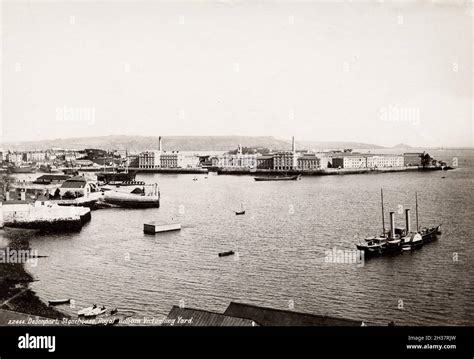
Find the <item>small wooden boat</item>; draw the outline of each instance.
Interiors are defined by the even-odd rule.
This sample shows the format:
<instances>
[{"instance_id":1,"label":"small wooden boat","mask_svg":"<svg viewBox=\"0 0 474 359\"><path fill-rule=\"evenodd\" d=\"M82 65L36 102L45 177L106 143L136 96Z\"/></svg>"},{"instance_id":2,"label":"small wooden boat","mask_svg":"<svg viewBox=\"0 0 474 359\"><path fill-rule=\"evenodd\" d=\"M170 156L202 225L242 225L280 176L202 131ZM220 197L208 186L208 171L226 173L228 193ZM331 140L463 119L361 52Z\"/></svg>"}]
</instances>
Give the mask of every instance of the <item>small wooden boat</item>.
<instances>
[{"instance_id":1,"label":"small wooden boat","mask_svg":"<svg viewBox=\"0 0 474 359\"><path fill-rule=\"evenodd\" d=\"M57 305L68 304L71 302L71 299L69 298L65 299L61 299L53 300L48 301L49 306L53 306Z\"/></svg>"},{"instance_id":2,"label":"small wooden boat","mask_svg":"<svg viewBox=\"0 0 474 359\"><path fill-rule=\"evenodd\" d=\"M85 313L84 316L85 317L95 317L99 315L104 314L106 311L106 307L104 306L100 307L96 307L96 308L91 310L91 311Z\"/></svg>"},{"instance_id":3,"label":"small wooden boat","mask_svg":"<svg viewBox=\"0 0 474 359\"><path fill-rule=\"evenodd\" d=\"M235 252L231 250L231 251L222 252L218 254L219 257L223 257L233 255L235 254Z\"/></svg>"},{"instance_id":4,"label":"small wooden boat","mask_svg":"<svg viewBox=\"0 0 474 359\"><path fill-rule=\"evenodd\" d=\"M94 304L94 305L90 307L84 308L78 311L78 316L83 316L87 313L88 313L97 308L97 305Z\"/></svg>"},{"instance_id":5,"label":"small wooden boat","mask_svg":"<svg viewBox=\"0 0 474 359\"><path fill-rule=\"evenodd\" d=\"M113 308L110 312L111 315L115 314L119 311L118 310L117 308Z\"/></svg>"},{"instance_id":6,"label":"small wooden boat","mask_svg":"<svg viewBox=\"0 0 474 359\"><path fill-rule=\"evenodd\" d=\"M241 210L239 211L235 211L235 214L238 215L245 215L245 210L243 208L243 204L241 204Z\"/></svg>"},{"instance_id":7,"label":"small wooden boat","mask_svg":"<svg viewBox=\"0 0 474 359\"><path fill-rule=\"evenodd\" d=\"M254 180L257 181L294 181L299 180L301 179L301 175L296 175L292 176L283 176L265 177L254 177Z\"/></svg>"}]
</instances>

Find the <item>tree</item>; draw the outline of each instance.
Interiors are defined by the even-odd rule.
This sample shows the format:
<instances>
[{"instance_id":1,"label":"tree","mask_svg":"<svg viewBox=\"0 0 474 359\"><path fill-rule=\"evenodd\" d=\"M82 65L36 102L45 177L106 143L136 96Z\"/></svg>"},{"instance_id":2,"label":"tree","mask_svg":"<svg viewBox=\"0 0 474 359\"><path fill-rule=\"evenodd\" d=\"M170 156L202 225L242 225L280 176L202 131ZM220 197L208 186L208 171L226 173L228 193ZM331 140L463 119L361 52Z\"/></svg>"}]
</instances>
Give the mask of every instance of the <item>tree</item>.
<instances>
[{"instance_id":1,"label":"tree","mask_svg":"<svg viewBox=\"0 0 474 359\"><path fill-rule=\"evenodd\" d=\"M432 158L428 153L424 153L420 155L421 159L421 165L422 165L424 169L425 167L430 165L432 161Z\"/></svg>"}]
</instances>

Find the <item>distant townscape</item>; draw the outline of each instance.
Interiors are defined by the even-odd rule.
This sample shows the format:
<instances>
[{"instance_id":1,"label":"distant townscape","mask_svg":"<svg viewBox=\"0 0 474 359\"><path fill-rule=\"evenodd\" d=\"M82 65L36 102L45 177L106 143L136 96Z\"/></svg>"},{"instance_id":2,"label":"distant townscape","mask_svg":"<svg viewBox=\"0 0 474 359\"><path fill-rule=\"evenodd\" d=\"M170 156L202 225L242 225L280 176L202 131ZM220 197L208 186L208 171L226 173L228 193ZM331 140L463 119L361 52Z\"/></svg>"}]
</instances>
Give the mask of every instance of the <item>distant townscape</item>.
<instances>
[{"instance_id":1,"label":"distant townscape","mask_svg":"<svg viewBox=\"0 0 474 359\"><path fill-rule=\"evenodd\" d=\"M159 136L155 149L150 149L146 151L136 152L125 150L109 150L88 148L83 150L69 150L57 148L33 151L9 150L0 150L0 159L2 166L2 170L15 173L42 172L50 173L60 170L72 169L83 170L115 169L120 170L129 169L145 171L188 170L186 171L216 170L226 172L286 171L298 171L304 173L310 173L328 169L351 170L403 169L409 167L420 167L425 168L446 166L446 163L438 161L425 152L407 152L400 154L361 153L348 148L343 149L319 151L297 150L294 136L289 150L277 150L261 147L244 147L240 144L236 144L236 149L225 152L211 154L202 152L180 151L172 149L164 149L163 139Z\"/></svg>"}]
</instances>

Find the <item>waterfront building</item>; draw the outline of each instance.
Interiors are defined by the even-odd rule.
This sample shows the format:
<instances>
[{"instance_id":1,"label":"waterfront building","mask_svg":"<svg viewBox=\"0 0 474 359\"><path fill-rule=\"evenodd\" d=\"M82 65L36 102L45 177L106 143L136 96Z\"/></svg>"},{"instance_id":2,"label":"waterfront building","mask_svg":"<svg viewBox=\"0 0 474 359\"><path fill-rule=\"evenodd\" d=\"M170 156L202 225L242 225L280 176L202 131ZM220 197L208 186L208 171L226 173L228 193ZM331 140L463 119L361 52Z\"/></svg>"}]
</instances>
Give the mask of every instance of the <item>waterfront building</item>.
<instances>
[{"instance_id":1,"label":"waterfront building","mask_svg":"<svg viewBox=\"0 0 474 359\"><path fill-rule=\"evenodd\" d=\"M327 169L328 167L332 167L332 156L330 153L326 152L318 152L320 153L315 153L316 157L318 157L319 161L319 168L322 169Z\"/></svg>"},{"instance_id":2,"label":"waterfront building","mask_svg":"<svg viewBox=\"0 0 474 359\"><path fill-rule=\"evenodd\" d=\"M25 162L32 163L32 162L37 163L42 163L46 161L46 153L41 151L29 151L24 153L23 154L23 159Z\"/></svg>"},{"instance_id":3,"label":"waterfront building","mask_svg":"<svg viewBox=\"0 0 474 359\"><path fill-rule=\"evenodd\" d=\"M351 153L344 153L333 157L332 162L333 167L336 168L356 169L363 168L379 168L404 167L404 157L400 155L369 154Z\"/></svg>"},{"instance_id":4,"label":"waterfront building","mask_svg":"<svg viewBox=\"0 0 474 359\"><path fill-rule=\"evenodd\" d=\"M273 155L273 160L274 170L293 170L297 168L297 156L296 152L295 139L293 135L292 140L292 151L284 151L278 152Z\"/></svg>"},{"instance_id":5,"label":"waterfront building","mask_svg":"<svg viewBox=\"0 0 474 359\"><path fill-rule=\"evenodd\" d=\"M139 167L139 155L137 154L128 154L127 157L126 165L129 167L134 167L132 168Z\"/></svg>"},{"instance_id":6,"label":"waterfront building","mask_svg":"<svg viewBox=\"0 0 474 359\"><path fill-rule=\"evenodd\" d=\"M200 158L198 155L184 155L184 153L180 161L180 167L183 168L192 168L201 167Z\"/></svg>"},{"instance_id":7,"label":"waterfront building","mask_svg":"<svg viewBox=\"0 0 474 359\"><path fill-rule=\"evenodd\" d=\"M8 162L17 166L22 164L23 162L23 154L18 152L13 152L9 151L6 158Z\"/></svg>"},{"instance_id":8,"label":"waterfront building","mask_svg":"<svg viewBox=\"0 0 474 359\"><path fill-rule=\"evenodd\" d=\"M160 164L160 159L161 151L147 151L140 153L138 157L138 167L141 168L148 169L159 168Z\"/></svg>"},{"instance_id":9,"label":"waterfront building","mask_svg":"<svg viewBox=\"0 0 474 359\"><path fill-rule=\"evenodd\" d=\"M160 135L159 139L157 151L149 151L143 152L138 155L138 163L137 167L142 168L147 168L151 169L156 168L180 168L199 167L199 157L195 155L190 155L186 156L178 151L173 151L167 152L162 149L162 139ZM135 168L135 164L131 163L136 161L132 156L128 156L128 165Z\"/></svg>"},{"instance_id":10,"label":"waterfront building","mask_svg":"<svg viewBox=\"0 0 474 359\"><path fill-rule=\"evenodd\" d=\"M273 155L263 155L257 157L257 169L273 169L274 167Z\"/></svg>"},{"instance_id":11,"label":"waterfront building","mask_svg":"<svg viewBox=\"0 0 474 359\"><path fill-rule=\"evenodd\" d=\"M217 157L217 167L228 168L228 167L237 168L253 168L257 167L257 154L243 154L239 153L237 154L226 154Z\"/></svg>"},{"instance_id":12,"label":"waterfront building","mask_svg":"<svg viewBox=\"0 0 474 359\"><path fill-rule=\"evenodd\" d=\"M371 156L367 156L367 167L370 168L377 168L398 167L403 167L404 165L404 157L401 155L369 155Z\"/></svg>"},{"instance_id":13,"label":"waterfront building","mask_svg":"<svg viewBox=\"0 0 474 359\"><path fill-rule=\"evenodd\" d=\"M303 170L315 170L320 169L320 159L313 153L307 153L297 158L297 168Z\"/></svg>"},{"instance_id":14,"label":"waterfront building","mask_svg":"<svg viewBox=\"0 0 474 359\"><path fill-rule=\"evenodd\" d=\"M279 152L274 154L273 158L274 166L273 170L291 170L296 169L297 165L297 158L296 153L289 151L285 151L283 152Z\"/></svg>"},{"instance_id":15,"label":"waterfront building","mask_svg":"<svg viewBox=\"0 0 474 359\"><path fill-rule=\"evenodd\" d=\"M404 165L407 166L421 166L422 164L422 159L423 153L405 153L403 154L404 160Z\"/></svg>"},{"instance_id":16,"label":"waterfront building","mask_svg":"<svg viewBox=\"0 0 474 359\"><path fill-rule=\"evenodd\" d=\"M161 152L159 159L160 167L163 168L177 168L182 167L183 157L183 155L177 151L173 151L169 152L163 151L165 152Z\"/></svg>"},{"instance_id":17,"label":"waterfront building","mask_svg":"<svg viewBox=\"0 0 474 359\"><path fill-rule=\"evenodd\" d=\"M99 191L95 183L86 179L82 176L76 176L67 180L63 183L59 189L60 191L60 196L72 197L73 198L84 197L89 198L90 193Z\"/></svg>"},{"instance_id":18,"label":"waterfront building","mask_svg":"<svg viewBox=\"0 0 474 359\"><path fill-rule=\"evenodd\" d=\"M352 169L363 168L367 168L367 159L366 155L358 154L347 153L333 158L332 163L334 168L348 168Z\"/></svg>"}]
</instances>

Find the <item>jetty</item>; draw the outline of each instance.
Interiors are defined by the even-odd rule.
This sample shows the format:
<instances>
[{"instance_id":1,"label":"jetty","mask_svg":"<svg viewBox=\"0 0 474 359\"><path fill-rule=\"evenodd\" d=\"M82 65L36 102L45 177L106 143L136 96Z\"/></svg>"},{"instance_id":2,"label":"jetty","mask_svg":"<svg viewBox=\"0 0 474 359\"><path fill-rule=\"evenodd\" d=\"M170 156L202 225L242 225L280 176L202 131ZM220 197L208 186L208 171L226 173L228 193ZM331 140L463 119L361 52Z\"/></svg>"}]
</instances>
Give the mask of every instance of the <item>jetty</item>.
<instances>
[{"instance_id":1,"label":"jetty","mask_svg":"<svg viewBox=\"0 0 474 359\"><path fill-rule=\"evenodd\" d=\"M90 209L83 207L62 207L48 201L38 201L32 202L24 200L7 200L1 202L0 209L0 226L12 228L31 229L47 231L80 231L83 225L91 219Z\"/></svg>"}]
</instances>

